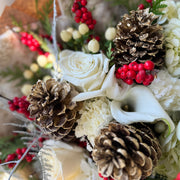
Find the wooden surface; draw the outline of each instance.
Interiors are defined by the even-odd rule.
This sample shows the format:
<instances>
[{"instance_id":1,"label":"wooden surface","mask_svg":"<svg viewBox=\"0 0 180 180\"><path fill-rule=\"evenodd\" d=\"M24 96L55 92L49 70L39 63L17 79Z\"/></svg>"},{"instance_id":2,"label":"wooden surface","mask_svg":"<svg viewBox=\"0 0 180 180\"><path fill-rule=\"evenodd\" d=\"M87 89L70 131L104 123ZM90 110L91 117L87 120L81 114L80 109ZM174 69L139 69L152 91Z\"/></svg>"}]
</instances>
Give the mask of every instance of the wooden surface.
<instances>
[{"instance_id":1,"label":"wooden surface","mask_svg":"<svg viewBox=\"0 0 180 180\"><path fill-rule=\"evenodd\" d=\"M15 2L9 8L7 5L1 17L0 18L0 34L1 34L6 31L8 27L12 27L15 25L12 25L12 18L10 17L14 16L17 20L22 22L25 25L33 22L37 22L38 21L36 13L35 2L35 0L15 0ZM42 9L44 3L48 1L49 0L39 0L39 9ZM58 14L60 14L59 8L58 10L57 8ZM58 8L58 4L57 2L57 6ZM52 17L52 14L51 15Z\"/></svg>"}]
</instances>

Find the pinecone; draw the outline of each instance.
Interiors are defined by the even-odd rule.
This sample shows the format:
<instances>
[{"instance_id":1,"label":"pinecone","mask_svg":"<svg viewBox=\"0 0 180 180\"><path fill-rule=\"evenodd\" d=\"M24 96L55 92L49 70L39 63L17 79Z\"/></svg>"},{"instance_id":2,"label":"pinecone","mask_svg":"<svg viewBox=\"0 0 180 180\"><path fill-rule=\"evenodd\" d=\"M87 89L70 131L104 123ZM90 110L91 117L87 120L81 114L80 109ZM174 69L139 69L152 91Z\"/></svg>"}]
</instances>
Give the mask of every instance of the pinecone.
<instances>
[{"instance_id":1,"label":"pinecone","mask_svg":"<svg viewBox=\"0 0 180 180\"><path fill-rule=\"evenodd\" d=\"M131 11L130 14L131 15L125 14L122 20L117 26L117 32L116 37L114 40L115 46L114 59L114 63L115 63L117 67L119 67L125 64L129 64L131 62L136 61L139 63L143 63L148 60L149 60L153 61L156 67L156 68L161 66L164 64L164 60L165 52L163 49L163 40L162 27L153 22L158 18L158 17L153 14L154 13L149 13L149 9L144 9L146 10L143 10Z\"/></svg>"},{"instance_id":2,"label":"pinecone","mask_svg":"<svg viewBox=\"0 0 180 180\"><path fill-rule=\"evenodd\" d=\"M101 134L95 139L95 144L92 155L94 160L98 167L99 172L105 177L110 177L116 180L138 180L143 179L151 175L154 166L156 166L157 162L161 155L161 151L160 146L158 141L153 134L151 129L147 126L145 124L139 123L132 125L123 125L116 122L111 122L108 127L101 130Z\"/></svg>"},{"instance_id":3,"label":"pinecone","mask_svg":"<svg viewBox=\"0 0 180 180\"><path fill-rule=\"evenodd\" d=\"M40 80L32 87L31 93L28 97L28 102L29 100L30 104L29 108L31 116L35 116L37 119L37 121L46 133L51 135L56 139L61 139L67 141L71 141L75 136L74 131L76 124L76 120L80 118L80 116L78 112L81 108L82 107L82 103L80 103L72 102L72 98L76 95L78 94L78 93L73 86L66 82L64 82L60 83L53 79L50 79L45 82L44 82Z\"/></svg>"}]
</instances>

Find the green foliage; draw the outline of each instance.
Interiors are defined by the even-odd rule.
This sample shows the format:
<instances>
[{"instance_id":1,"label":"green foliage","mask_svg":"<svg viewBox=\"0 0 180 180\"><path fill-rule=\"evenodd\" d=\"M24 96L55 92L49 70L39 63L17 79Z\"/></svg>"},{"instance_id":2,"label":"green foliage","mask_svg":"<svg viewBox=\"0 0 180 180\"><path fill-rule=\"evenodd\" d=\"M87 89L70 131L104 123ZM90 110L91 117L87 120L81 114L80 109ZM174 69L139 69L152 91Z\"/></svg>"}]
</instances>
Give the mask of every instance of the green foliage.
<instances>
[{"instance_id":1,"label":"green foliage","mask_svg":"<svg viewBox=\"0 0 180 180\"><path fill-rule=\"evenodd\" d=\"M28 69L28 68L25 64L23 68L23 69L15 65L13 68L9 68L8 66L5 70L0 71L0 76L4 78L7 78L5 77L9 78L8 81L10 82L15 80L19 80L19 81L16 85L16 86L20 86L26 82L27 80L24 78L23 73L24 69Z\"/></svg>"},{"instance_id":2,"label":"green foliage","mask_svg":"<svg viewBox=\"0 0 180 180\"><path fill-rule=\"evenodd\" d=\"M43 5L41 12L38 8L38 0L35 0L36 6L36 11L39 19L42 24L43 27L47 34L50 35L51 33L51 25L49 17L49 15L53 10L53 0L48 0L44 5L44 7Z\"/></svg>"},{"instance_id":3,"label":"green foliage","mask_svg":"<svg viewBox=\"0 0 180 180\"><path fill-rule=\"evenodd\" d=\"M12 136L5 137L1 137L0 140L0 149L1 155L0 153L0 158L3 162L6 159L7 155L14 153L15 153L16 149L19 148L23 148L24 146L23 141L19 138L22 136L16 135L18 136L10 135Z\"/></svg>"},{"instance_id":4,"label":"green foliage","mask_svg":"<svg viewBox=\"0 0 180 180\"><path fill-rule=\"evenodd\" d=\"M149 177L144 180L167 180L167 177L159 174L156 174L155 177Z\"/></svg>"},{"instance_id":5,"label":"green foliage","mask_svg":"<svg viewBox=\"0 0 180 180\"><path fill-rule=\"evenodd\" d=\"M133 0L105 0L108 1L112 4L110 5L117 6L122 5L126 7L129 11L134 10L136 10L139 4L143 3L144 0L137 0L139 1Z\"/></svg>"},{"instance_id":6,"label":"green foliage","mask_svg":"<svg viewBox=\"0 0 180 180\"><path fill-rule=\"evenodd\" d=\"M13 25L20 28L22 31L24 30L22 22L20 22L17 20L16 19L14 16L11 16L12 22Z\"/></svg>"},{"instance_id":7,"label":"green foliage","mask_svg":"<svg viewBox=\"0 0 180 180\"><path fill-rule=\"evenodd\" d=\"M152 12L157 15L163 15L164 13L160 10L163 8L167 7L167 5L162 3L162 2L166 0L155 0L157 1L153 0L153 4L151 9L149 10Z\"/></svg>"}]
</instances>

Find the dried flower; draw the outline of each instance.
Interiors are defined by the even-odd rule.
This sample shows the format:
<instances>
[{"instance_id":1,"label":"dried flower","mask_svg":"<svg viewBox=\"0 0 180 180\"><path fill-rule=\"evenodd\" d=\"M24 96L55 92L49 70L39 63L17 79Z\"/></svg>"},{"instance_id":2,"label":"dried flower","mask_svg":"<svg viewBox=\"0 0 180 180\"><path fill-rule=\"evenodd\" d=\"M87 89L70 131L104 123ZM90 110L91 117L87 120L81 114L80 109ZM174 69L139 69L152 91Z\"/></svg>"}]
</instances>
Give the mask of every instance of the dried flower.
<instances>
[{"instance_id":1,"label":"dried flower","mask_svg":"<svg viewBox=\"0 0 180 180\"><path fill-rule=\"evenodd\" d=\"M92 161L85 153L83 149L77 146L64 143L60 141L57 141L49 140L44 142L44 147L40 150L39 154L39 158L42 165L44 174L43 175L43 180L47 179L48 180L57 180L61 179L68 180L101 180L99 179L97 170ZM52 168L47 169L47 163L50 167ZM46 175L48 174L49 176Z\"/></svg>"}]
</instances>

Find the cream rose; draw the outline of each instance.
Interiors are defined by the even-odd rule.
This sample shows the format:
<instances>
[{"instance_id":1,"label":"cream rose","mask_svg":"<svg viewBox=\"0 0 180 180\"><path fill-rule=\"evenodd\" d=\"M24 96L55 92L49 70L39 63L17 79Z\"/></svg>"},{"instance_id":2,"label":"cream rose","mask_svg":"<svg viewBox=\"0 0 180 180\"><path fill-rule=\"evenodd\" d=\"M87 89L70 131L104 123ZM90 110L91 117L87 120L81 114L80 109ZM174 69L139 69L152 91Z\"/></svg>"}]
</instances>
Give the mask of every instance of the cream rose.
<instances>
[{"instance_id":1,"label":"cream rose","mask_svg":"<svg viewBox=\"0 0 180 180\"><path fill-rule=\"evenodd\" d=\"M83 52L76 52L68 50L65 50L60 53L60 65L62 72L62 79L66 80L74 85L84 92L96 90L100 89L100 88L108 70L109 64L109 60L105 55L101 54L94 54L96 55L90 54L86 54Z\"/></svg>"}]
</instances>

